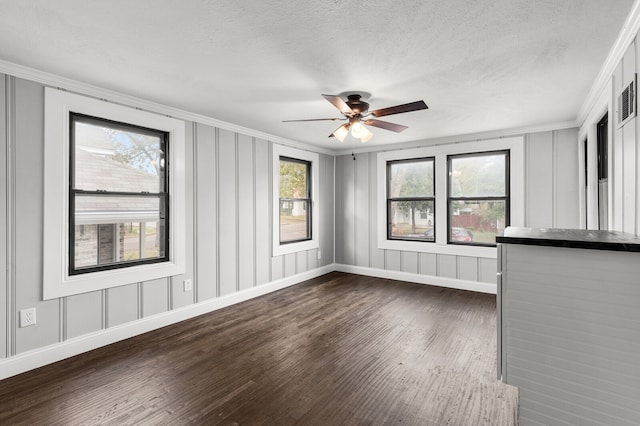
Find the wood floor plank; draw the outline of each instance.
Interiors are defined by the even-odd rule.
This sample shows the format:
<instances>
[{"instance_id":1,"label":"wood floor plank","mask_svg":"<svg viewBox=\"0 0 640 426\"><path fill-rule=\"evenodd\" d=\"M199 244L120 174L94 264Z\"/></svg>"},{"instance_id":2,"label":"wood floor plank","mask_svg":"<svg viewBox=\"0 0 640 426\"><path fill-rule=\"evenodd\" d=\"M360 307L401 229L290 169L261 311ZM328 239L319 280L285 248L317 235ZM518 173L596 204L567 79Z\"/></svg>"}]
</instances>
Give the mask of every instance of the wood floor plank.
<instances>
[{"instance_id":1,"label":"wood floor plank","mask_svg":"<svg viewBox=\"0 0 640 426\"><path fill-rule=\"evenodd\" d=\"M404 424L413 425L516 425L518 390L495 380L496 334L495 296L335 272L274 293L139 336L1 381L0 386L0 424L83 425L87 424L148 425L169 424L318 425Z\"/></svg>"}]
</instances>

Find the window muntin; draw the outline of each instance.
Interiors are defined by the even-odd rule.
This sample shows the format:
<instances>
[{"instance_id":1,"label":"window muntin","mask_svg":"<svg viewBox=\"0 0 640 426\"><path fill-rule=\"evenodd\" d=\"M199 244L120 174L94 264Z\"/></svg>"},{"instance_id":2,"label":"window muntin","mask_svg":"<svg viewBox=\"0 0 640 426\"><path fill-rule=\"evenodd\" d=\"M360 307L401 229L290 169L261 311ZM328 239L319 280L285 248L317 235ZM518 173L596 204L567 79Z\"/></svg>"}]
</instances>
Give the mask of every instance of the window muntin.
<instances>
[{"instance_id":1,"label":"window muntin","mask_svg":"<svg viewBox=\"0 0 640 426\"><path fill-rule=\"evenodd\" d=\"M510 223L509 210L509 151L495 151L479 153L454 155L448 156L448 232L447 239L448 243L487 246L495 246L495 236L503 230Z\"/></svg>"},{"instance_id":2,"label":"window muntin","mask_svg":"<svg viewBox=\"0 0 640 426\"><path fill-rule=\"evenodd\" d=\"M434 157L403 160L387 161L387 239L435 242L435 178Z\"/></svg>"},{"instance_id":3,"label":"window muntin","mask_svg":"<svg viewBox=\"0 0 640 426\"><path fill-rule=\"evenodd\" d=\"M303 241L311 240L312 236L311 197L311 162L298 159L280 156L279 167L279 238L280 244L285 244Z\"/></svg>"},{"instance_id":4,"label":"window muntin","mask_svg":"<svg viewBox=\"0 0 640 426\"><path fill-rule=\"evenodd\" d=\"M168 133L160 131L70 112L70 119L69 222L69 275L74 275L142 264L162 262L169 260L168 221L169 213L168 190L169 186L167 166L168 149Z\"/></svg>"}]
</instances>

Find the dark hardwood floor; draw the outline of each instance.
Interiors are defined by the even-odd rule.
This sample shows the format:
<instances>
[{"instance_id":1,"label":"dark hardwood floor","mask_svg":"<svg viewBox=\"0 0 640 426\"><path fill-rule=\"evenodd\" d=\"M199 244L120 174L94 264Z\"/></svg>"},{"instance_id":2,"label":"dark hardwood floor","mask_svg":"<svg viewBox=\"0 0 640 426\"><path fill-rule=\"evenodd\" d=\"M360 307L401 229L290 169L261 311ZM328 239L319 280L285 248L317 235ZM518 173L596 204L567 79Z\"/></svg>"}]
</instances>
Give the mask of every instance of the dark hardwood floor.
<instances>
[{"instance_id":1,"label":"dark hardwood floor","mask_svg":"<svg viewBox=\"0 0 640 426\"><path fill-rule=\"evenodd\" d=\"M496 381L496 296L354 275L335 272L262 297L101 348L0 382L0 425L88 425L93 424L140 425L225 424L242 425L372 425L393 424L426 425L516 425L518 390Z\"/></svg>"}]
</instances>

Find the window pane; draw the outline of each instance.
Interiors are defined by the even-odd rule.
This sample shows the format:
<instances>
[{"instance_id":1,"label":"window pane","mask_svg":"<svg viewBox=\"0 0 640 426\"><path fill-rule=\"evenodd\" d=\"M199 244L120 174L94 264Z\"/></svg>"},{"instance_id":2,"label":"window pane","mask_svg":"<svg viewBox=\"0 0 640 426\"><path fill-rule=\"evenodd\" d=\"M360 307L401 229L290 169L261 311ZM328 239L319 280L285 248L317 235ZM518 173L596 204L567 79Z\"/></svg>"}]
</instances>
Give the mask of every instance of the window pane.
<instances>
[{"instance_id":1,"label":"window pane","mask_svg":"<svg viewBox=\"0 0 640 426\"><path fill-rule=\"evenodd\" d=\"M75 197L75 225L102 223L112 223L136 221L154 222L160 219L160 210L161 206L160 197L152 196L131 196L127 197L123 196L113 196L97 194L92 194L88 195L80 195Z\"/></svg>"},{"instance_id":2,"label":"window pane","mask_svg":"<svg viewBox=\"0 0 640 426\"><path fill-rule=\"evenodd\" d=\"M390 163L389 190L388 198L417 197L431 197L434 193L434 183L433 160L421 160L419 161L412 161L394 162Z\"/></svg>"},{"instance_id":3,"label":"window pane","mask_svg":"<svg viewBox=\"0 0 640 426\"><path fill-rule=\"evenodd\" d=\"M280 241L283 242L303 240L312 237L309 235L308 212L308 202L305 200L296 200L294 201L280 200Z\"/></svg>"},{"instance_id":4,"label":"window pane","mask_svg":"<svg viewBox=\"0 0 640 426\"><path fill-rule=\"evenodd\" d=\"M467 242L483 244L495 244L495 240L496 234L501 232L505 229L506 203L504 200L496 201L479 201L468 200L464 201L452 201L450 207L450 241L455 242Z\"/></svg>"},{"instance_id":5,"label":"window pane","mask_svg":"<svg viewBox=\"0 0 640 426\"><path fill-rule=\"evenodd\" d=\"M389 218L391 225L390 236L405 239L413 239L423 241L434 241L434 200L428 201L391 201L389 208Z\"/></svg>"},{"instance_id":6,"label":"window pane","mask_svg":"<svg viewBox=\"0 0 640 426\"><path fill-rule=\"evenodd\" d=\"M107 265L142 259L161 258L165 255L164 241L161 237L160 228L162 222L125 222L82 225L75 225L75 251L74 260L76 269L102 265Z\"/></svg>"},{"instance_id":7,"label":"window pane","mask_svg":"<svg viewBox=\"0 0 640 426\"><path fill-rule=\"evenodd\" d=\"M455 157L451 158L450 169L450 188L452 197L474 197L497 196L506 196L506 153L462 157Z\"/></svg>"},{"instance_id":8,"label":"window pane","mask_svg":"<svg viewBox=\"0 0 640 426\"><path fill-rule=\"evenodd\" d=\"M104 126L74 121L74 189L80 189L90 191L100 190L126 192L145 192L156 193L164 191L164 161L163 146L160 136L154 136L135 132L135 130L123 130L109 126L106 121Z\"/></svg>"},{"instance_id":9,"label":"window pane","mask_svg":"<svg viewBox=\"0 0 640 426\"><path fill-rule=\"evenodd\" d=\"M280 198L309 198L308 184L307 180L309 163L290 161L280 159L280 179L279 186Z\"/></svg>"}]
</instances>

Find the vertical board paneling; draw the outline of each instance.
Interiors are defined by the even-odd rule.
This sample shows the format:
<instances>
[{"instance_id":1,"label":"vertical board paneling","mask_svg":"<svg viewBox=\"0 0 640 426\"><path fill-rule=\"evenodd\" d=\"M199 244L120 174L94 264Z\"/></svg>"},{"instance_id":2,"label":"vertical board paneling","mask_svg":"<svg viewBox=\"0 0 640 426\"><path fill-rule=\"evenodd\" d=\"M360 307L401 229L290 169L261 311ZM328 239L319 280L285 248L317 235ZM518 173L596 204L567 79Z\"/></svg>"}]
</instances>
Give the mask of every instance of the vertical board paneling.
<instances>
[{"instance_id":1,"label":"vertical board paneling","mask_svg":"<svg viewBox=\"0 0 640 426\"><path fill-rule=\"evenodd\" d=\"M378 200L377 185L377 154L373 153L369 153L369 203L368 208L370 212L370 229L369 233L370 237L370 267L384 270L385 258L384 250L378 248L377 221L378 220L377 216L378 212L377 203L384 201Z\"/></svg>"},{"instance_id":2,"label":"vertical board paneling","mask_svg":"<svg viewBox=\"0 0 640 426\"><path fill-rule=\"evenodd\" d=\"M87 293L71 296L66 299L65 325L66 329L65 337L68 339L76 337L101 330L102 326L103 311L102 302L103 300L102 291Z\"/></svg>"},{"instance_id":3,"label":"vertical board paneling","mask_svg":"<svg viewBox=\"0 0 640 426\"><path fill-rule=\"evenodd\" d=\"M553 136L552 132L531 133L528 137L526 145L526 181L525 185L526 189L526 226L531 227L553 227L553 175L552 170L553 146Z\"/></svg>"},{"instance_id":4,"label":"vertical board paneling","mask_svg":"<svg viewBox=\"0 0 640 426\"><path fill-rule=\"evenodd\" d=\"M284 257L284 275L285 277L289 277L295 275L296 271L296 269L297 253L289 253L291 254L286 254Z\"/></svg>"},{"instance_id":5,"label":"vertical board paneling","mask_svg":"<svg viewBox=\"0 0 640 426\"><path fill-rule=\"evenodd\" d=\"M368 162L369 153L356 155L354 163L355 170L354 195L355 199L354 210L355 215L354 228L354 253L355 265L366 267L370 267L370 261L369 257L370 253L370 227L375 227L375 224L370 221L369 196L369 187L371 183L369 180L369 160Z\"/></svg>"},{"instance_id":6,"label":"vertical board paneling","mask_svg":"<svg viewBox=\"0 0 640 426\"><path fill-rule=\"evenodd\" d=\"M316 252L316 250L308 250L310 251L305 251L297 252L296 254L295 269L295 273L297 274L305 272L308 270L308 253L311 252Z\"/></svg>"},{"instance_id":7,"label":"vertical board paneling","mask_svg":"<svg viewBox=\"0 0 640 426\"><path fill-rule=\"evenodd\" d=\"M387 270L398 271L402 271L402 266L401 264L402 260L400 251L392 250L386 250L385 253L386 257L385 262Z\"/></svg>"},{"instance_id":8,"label":"vertical board paneling","mask_svg":"<svg viewBox=\"0 0 640 426\"><path fill-rule=\"evenodd\" d=\"M401 264L402 272L411 273L417 274L419 266L418 265L418 252L412 252L402 251L401 254Z\"/></svg>"},{"instance_id":9,"label":"vertical board paneling","mask_svg":"<svg viewBox=\"0 0 640 426\"><path fill-rule=\"evenodd\" d=\"M271 239L270 235L271 223L271 180L269 174L269 165L271 162L271 156L269 152L269 142L259 139L255 141L255 161L256 167L254 175L255 195L255 262L256 284L259 285L269 282L271 278Z\"/></svg>"},{"instance_id":10,"label":"vertical board paneling","mask_svg":"<svg viewBox=\"0 0 640 426\"><path fill-rule=\"evenodd\" d=\"M342 178L342 182L338 181L338 186L343 190L343 208L342 213L344 216L343 243L344 257L343 262L353 266L355 259L355 179L355 164L351 156L343 156L342 160L344 172Z\"/></svg>"},{"instance_id":11,"label":"vertical board paneling","mask_svg":"<svg viewBox=\"0 0 640 426\"><path fill-rule=\"evenodd\" d=\"M608 171L609 191L609 204L612 210L609 210L609 216L610 230L622 230L623 220L623 198L624 194L623 167L623 129L617 126L618 118L617 107L613 107L614 112L612 117L609 117L609 126L612 130L613 140L608 140L609 148L609 167ZM618 97L624 87L623 68L622 60L616 68L613 75L613 96L614 102L618 102Z\"/></svg>"},{"instance_id":12,"label":"vertical board paneling","mask_svg":"<svg viewBox=\"0 0 640 426\"><path fill-rule=\"evenodd\" d=\"M165 312L169 309L168 291L169 279L167 278L163 278L161 279L153 280L142 283L142 316L146 317Z\"/></svg>"},{"instance_id":13,"label":"vertical board paneling","mask_svg":"<svg viewBox=\"0 0 640 426\"><path fill-rule=\"evenodd\" d=\"M462 256L458 256L458 278L462 280L473 281L478 281L478 258L474 257Z\"/></svg>"},{"instance_id":14,"label":"vertical board paneling","mask_svg":"<svg viewBox=\"0 0 640 426\"><path fill-rule=\"evenodd\" d=\"M308 268L311 269L333 263L333 236L334 230L333 226L334 210L334 201L333 192L334 180L333 176L334 164L333 156L321 155L319 157L320 168L319 173L320 182L319 185L319 197L317 201L320 207L319 211L320 217L315 219L320 221L319 224L320 229L319 250L321 254L321 259L317 261L317 250L309 254L309 259Z\"/></svg>"},{"instance_id":15,"label":"vertical board paneling","mask_svg":"<svg viewBox=\"0 0 640 426\"><path fill-rule=\"evenodd\" d=\"M320 249L314 249L312 250L308 250L306 253L306 270L311 270L315 269L320 266L319 265L319 261L317 260L317 256Z\"/></svg>"},{"instance_id":16,"label":"vertical board paneling","mask_svg":"<svg viewBox=\"0 0 640 426\"><path fill-rule=\"evenodd\" d=\"M218 243L219 251L219 281L220 296L231 294L237 290L237 222L238 218L237 214L236 145L236 134L227 130L219 129L218 152L219 157L217 162L218 168L218 210L219 220L218 225L219 239Z\"/></svg>"},{"instance_id":17,"label":"vertical board paneling","mask_svg":"<svg viewBox=\"0 0 640 426\"><path fill-rule=\"evenodd\" d=\"M623 206L623 222L622 231L634 234L636 233L636 226L635 221L637 201L636 198L637 191L636 184L636 176L637 172L636 167L636 121L631 119L623 128L623 150L624 154L623 165L624 193Z\"/></svg>"},{"instance_id":18,"label":"vertical board paneling","mask_svg":"<svg viewBox=\"0 0 640 426\"><path fill-rule=\"evenodd\" d=\"M271 270L272 275L271 280L274 281L284 278L284 256L277 256L272 258L271 265L272 263Z\"/></svg>"},{"instance_id":19,"label":"vertical board paneling","mask_svg":"<svg viewBox=\"0 0 640 426\"><path fill-rule=\"evenodd\" d=\"M636 213L638 202L636 198L637 190L636 184L637 168L636 156L637 146L636 142L637 122L637 117L626 123L622 130L622 141L623 160L622 164L623 184L623 196L622 203L623 207L622 216L621 229L625 232L636 234ZM633 82L636 74L636 42L635 38L628 48L623 59L622 71L623 75L622 86L626 87L629 83ZM637 85L634 85L634 89L637 94ZM637 109L637 100L636 102L636 111Z\"/></svg>"},{"instance_id":20,"label":"vertical board paneling","mask_svg":"<svg viewBox=\"0 0 640 426\"><path fill-rule=\"evenodd\" d=\"M621 231L623 230L623 219L624 205L625 185L623 169L624 165L624 147L622 138L623 134L623 130L617 131L613 143L613 171L609 169L609 179L613 176L613 225L612 230Z\"/></svg>"},{"instance_id":21,"label":"vertical board paneling","mask_svg":"<svg viewBox=\"0 0 640 426\"><path fill-rule=\"evenodd\" d=\"M107 327L112 327L138 319L138 284L132 284L130 285L117 287L106 290L107 298Z\"/></svg>"},{"instance_id":22,"label":"vertical board paneling","mask_svg":"<svg viewBox=\"0 0 640 426\"><path fill-rule=\"evenodd\" d=\"M61 319L58 300L42 301L42 297L43 249L43 179L44 91L42 85L21 79L15 79L15 141L10 141L15 154L15 183L16 187L15 202L15 251L14 255L15 269L15 297L17 310L36 307L37 325L15 329L16 345L16 352L19 353L58 342L60 338L60 323Z\"/></svg>"},{"instance_id":23,"label":"vertical board paneling","mask_svg":"<svg viewBox=\"0 0 640 426\"><path fill-rule=\"evenodd\" d=\"M432 253L420 253L419 258L419 262L420 274L433 276L437 276L437 255Z\"/></svg>"},{"instance_id":24,"label":"vertical board paneling","mask_svg":"<svg viewBox=\"0 0 640 426\"><path fill-rule=\"evenodd\" d=\"M489 283L496 284L497 270L497 259L492 259L480 258L479 261L479 281Z\"/></svg>"},{"instance_id":25,"label":"vertical board paneling","mask_svg":"<svg viewBox=\"0 0 640 426\"><path fill-rule=\"evenodd\" d=\"M197 298L198 302L217 297L217 209L216 205L217 195L217 180L215 164L217 163L216 154L216 132L213 127L197 124L195 132L194 157L196 172L196 192L194 205L195 211L195 227L197 231L194 237L196 241L196 271L194 284L197 288Z\"/></svg>"},{"instance_id":26,"label":"vertical board paneling","mask_svg":"<svg viewBox=\"0 0 640 426\"><path fill-rule=\"evenodd\" d=\"M9 322L8 324L8 314L11 310L8 298L8 284L7 279L8 273L7 249L7 223L8 193L7 189L8 181L7 179L8 175L7 171L11 168L7 154L7 112L6 107L7 103L6 88L7 77L0 73L0 171L0 204L0 313L0 359L7 357L9 354L7 343Z\"/></svg>"},{"instance_id":27,"label":"vertical board paneling","mask_svg":"<svg viewBox=\"0 0 640 426\"><path fill-rule=\"evenodd\" d=\"M457 279L457 261L456 256L448 255L437 255L438 269L438 276L449 278Z\"/></svg>"},{"instance_id":28,"label":"vertical board paneling","mask_svg":"<svg viewBox=\"0 0 640 426\"><path fill-rule=\"evenodd\" d=\"M185 228L186 232L185 239L185 253L186 259L194 259L194 226L195 214L193 214L195 206L194 199L194 192L196 175L197 171L194 156L195 143L194 138L194 123L186 123L185 146L185 159L186 163L185 184L185 199L186 207ZM194 279L195 274L194 269L195 260L186 262L185 274L172 277L170 282L171 288L171 304L170 308L173 309L189 305L195 302L195 292L191 291L187 292L183 291L183 281L185 278ZM192 281L194 289L197 284Z\"/></svg>"},{"instance_id":29,"label":"vertical board paneling","mask_svg":"<svg viewBox=\"0 0 640 426\"><path fill-rule=\"evenodd\" d=\"M578 146L578 129L570 129L560 130L555 132L555 161L556 169L554 173L555 200L554 204L555 214L555 221L554 226L558 228L569 228L576 229L580 227L579 184L579 169L577 160L579 157Z\"/></svg>"},{"instance_id":30,"label":"vertical board paneling","mask_svg":"<svg viewBox=\"0 0 640 426\"><path fill-rule=\"evenodd\" d=\"M345 243L346 239L345 232L345 224L348 220L348 216L345 211L345 156L339 156L334 160L336 161L335 182L335 262L341 264L348 264L345 259Z\"/></svg>"},{"instance_id":31,"label":"vertical board paneling","mask_svg":"<svg viewBox=\"0 0 640 426\"><path fill-rule=\"evenodd\" d=\"M255 258L254 243L255 239L254 226L255 222L254 217L255 213L254 172L254 158L253 154L254 146L252 138L244 135L239 135L238 140L238 255L238 285L240 290L251 288L255 285Z\"/></svg>"}]
</instances>

